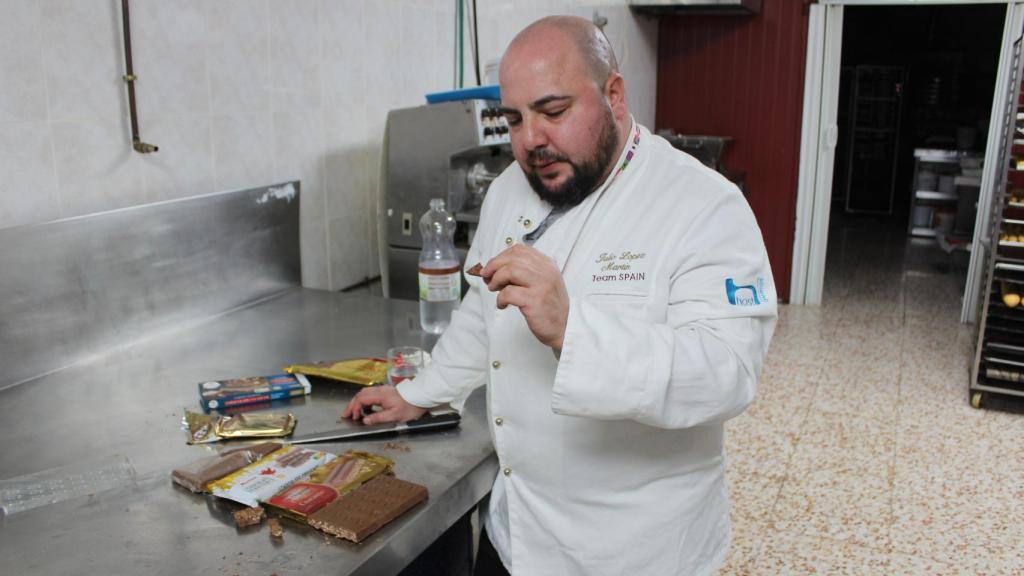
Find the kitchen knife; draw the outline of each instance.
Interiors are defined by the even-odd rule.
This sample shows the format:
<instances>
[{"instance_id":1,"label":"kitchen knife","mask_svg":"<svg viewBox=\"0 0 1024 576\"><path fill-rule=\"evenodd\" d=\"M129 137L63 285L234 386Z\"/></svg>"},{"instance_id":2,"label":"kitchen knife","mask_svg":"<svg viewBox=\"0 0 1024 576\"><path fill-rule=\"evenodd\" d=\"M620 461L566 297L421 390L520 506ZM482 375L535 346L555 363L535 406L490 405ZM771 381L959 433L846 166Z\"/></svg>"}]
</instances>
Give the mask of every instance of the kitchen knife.
<instances>
[{"instance_id":1,"label":"kitchen knife","mask_svg":"<svg viewBox=\"0 0 1024 576\"><path fill-rule=\"evenodd\" d=\"M346 426L337 429L316 433L294 436L289 440L293 444L299 444L341 440L393 433L404 433L431 430L437 430L457 427L461 420L460 414L453 412L434 415L428 413L418 419L402 423L391 423L367 425L353 420L345 421Z\"/></svg>"}]
</instances>

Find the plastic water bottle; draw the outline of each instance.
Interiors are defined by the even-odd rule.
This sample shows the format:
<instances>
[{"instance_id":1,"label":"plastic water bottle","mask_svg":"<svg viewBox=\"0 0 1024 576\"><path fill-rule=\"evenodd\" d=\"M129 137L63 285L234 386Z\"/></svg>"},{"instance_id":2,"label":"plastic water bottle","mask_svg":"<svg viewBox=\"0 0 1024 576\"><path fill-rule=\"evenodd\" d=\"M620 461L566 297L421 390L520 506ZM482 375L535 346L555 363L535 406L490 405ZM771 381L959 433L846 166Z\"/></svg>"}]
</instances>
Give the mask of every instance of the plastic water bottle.
<instances>
[{"instance_id":1,"label":"plastic water bottle","mask_svg":"<svg viewBox=\"0 0 1024 576\"><path fill-rule=\"evenodd\" d=\"M454 246L453 238L456 226L455 218L445 210L445 203L443 199L436 198L430 200L430 210L426 212L420 220L420 228L423 244L419 260L420 317L423 330L430 333L441 334L450 323L452 313L459 305L461 294L461 274L459 258Z\"/></svg>"}]
</instances>

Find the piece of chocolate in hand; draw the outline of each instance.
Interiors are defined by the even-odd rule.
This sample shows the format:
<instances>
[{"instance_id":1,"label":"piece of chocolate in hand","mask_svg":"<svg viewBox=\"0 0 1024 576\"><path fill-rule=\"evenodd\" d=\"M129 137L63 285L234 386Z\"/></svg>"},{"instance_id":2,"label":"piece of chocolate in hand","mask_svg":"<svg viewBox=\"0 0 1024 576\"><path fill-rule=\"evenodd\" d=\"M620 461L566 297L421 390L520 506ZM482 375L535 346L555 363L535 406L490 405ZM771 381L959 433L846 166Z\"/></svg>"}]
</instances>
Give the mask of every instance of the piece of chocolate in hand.
<instances>
[{"instance_id":1,"label":"piece of chocolate in hand","mask_svg":"<svg viewBox=\"0 0 1024 576\"><path fill-rule=\"evenodd\" d=\"M482 277L482 272L483 266L480 262L465 271L467 275L478 277Z\"/></svg>"}]
</instances>

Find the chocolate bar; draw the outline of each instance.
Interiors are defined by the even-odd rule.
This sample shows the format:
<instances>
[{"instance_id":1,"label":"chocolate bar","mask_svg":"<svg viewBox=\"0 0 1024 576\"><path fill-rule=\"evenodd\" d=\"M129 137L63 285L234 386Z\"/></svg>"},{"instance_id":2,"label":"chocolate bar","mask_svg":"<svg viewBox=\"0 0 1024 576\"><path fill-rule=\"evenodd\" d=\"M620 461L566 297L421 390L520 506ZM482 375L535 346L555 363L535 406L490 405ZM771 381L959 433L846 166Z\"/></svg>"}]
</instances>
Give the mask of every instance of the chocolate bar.
<instances>
[{"instance_id":1,"label":"chocolate bar","mask_svg":"<svg viewBox=\"0 0 1024 576\"><path fill-rule=\"evenodd\" d=\"M249 453L255 456L253 462L276 451L282 447L282 444L277 442L264 442L258 444L236 448L224 451L220 453L222 457L241 452Z\"/></svg>"},{"instance_id":2,"label":"chocolate bar","mask_svg":"<svg viewBox=\"0 0 1024 576\"><path fill-rule=\"evenodd\" d=\"M332 502L340 495L352 490L379 475L390 472L394 464L391 460L379 455L366 452L348 451L333 461L323 464L312 471L309 476L270 498L265 502L285 515L305 523L310 515Z\"/></svg>"},{"instance_id":3,"label":"chocolate bar","mask_svg":"<svg viewBox=\"0 0 1024 576\"><path fill-rule=\"evenodd\" d=\"M466 274L477 277L482 277L482 272L483 266L481 263L477 263L466 271Z\"/></svg>"},{"instance_id":4,"label":"chocolate bar","mask_svg":"<svg viewBox=\"0 0 1024 576\"><path fill-rule=\"evenodd\" d=\"M310 525L329 534L355 542L360 542L428 497L426 487L385 475L377 477L356 489L343 495L312 515L309 520Z\"/></svg>"},{"instance_id":5,"label":"chocolate bar","mask_svg":"<svg viewBox=\"0 0 1024 576\"><path fill-rule=\"evenodd\" d=\"M198 383L200 402L204 410L211 410L301 396L309 394L311 390L310 382L303 375L275 374L276 375L239 378Z\"/></svg>"},{"instance_id":6,"label":"chocolate bar","mask_svg":"<svg viewBox=\"0 0 1024 576\"><path fill-rule=\"evenodd\" d=\"M224 439L281 437L290 435L294 430L296 420L293 414L278 414L270 413L248 414L244 413L232 416L220 416L213 414L206 414L185 410L183 421L183 429L188 431L187 443L192 444L216 442Z\"/></svg>"},{"instance_id":7,"label":"chocolate bar","mask_svg":"<svg viewBox=\"0 0 1024 576\"><path fill-rule=\"evenodd\" d=\"M291 446L285 446L277 451L260 460L209 484L209 490L216 496L232 500L253 507L260 501L265 501L290 486L318 466L337 458L332 454Z\"/></svg>"},{"instance_id":8,"label":"chocolate bar","mask_svg":"<svg viewBox=\"0 0 1024 576\"><path fill-rule=\"evenodd\" d=\"M173 470L171 476L173 482L180 485L193 492L204 492L209 483L228 475L256 461L281 447L280 443L263 443L254 446L244 447L227 451L215 456L204 458L181 468Z\"/></svg>"}]
</instances>

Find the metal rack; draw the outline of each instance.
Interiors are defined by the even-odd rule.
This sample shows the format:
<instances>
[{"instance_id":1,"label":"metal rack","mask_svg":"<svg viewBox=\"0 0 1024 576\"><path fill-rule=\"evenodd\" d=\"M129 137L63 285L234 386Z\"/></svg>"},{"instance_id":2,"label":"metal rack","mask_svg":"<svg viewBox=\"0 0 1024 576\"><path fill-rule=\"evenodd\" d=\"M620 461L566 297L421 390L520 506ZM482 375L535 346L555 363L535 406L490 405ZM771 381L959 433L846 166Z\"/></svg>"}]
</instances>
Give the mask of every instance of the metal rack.
<instances>
[{"instance_id":1,"label":"metal rack","mask_svg":"<svg viewBox=\"0 0 1024 576\"><path fill-rule=\"evenodd\" d=\"M904 71L903 67L862 65L855 68L854 93L851 108L851 140L848 152L846 182L845 210L850 213L879 213L888 214L892 213L902 110Z\"/></svg>"},{"instance_id":2,"label":"metal rack","mask_svg":"<svg viewBox=\"0 0 1024 576\"><path fill-rule=\"evenodd\" d=\"M1000 128L1002 141L999 179L993 191L991 227L988 237L986 291L980 301L981 311L970 385L971 405L980 409L988 393L1024 397L1024 304L1003 301L1004 292L1024 295L1024 223L1024 169L1024 129L1024 105L1020 101L1022 77L1021 38L1014 45L1007 103Z\"/></svg>"},{"instance_id":3,"label":"metal rack","mask_svg":"<svg viewBox=\"0 0 1024 576\"><path fill-rule=\"evenodd\" d=\"M910 220L908 224L908 234L917 237L936 238L937 230L933 224L932 210L945 207L955 212L958 196L954 191L940 189L936 181L946 176L951 180L960 173L960 161L963 153L953 150L927 149L914 149L915 163L910 206ZM926 183L922 175L927 171L932 173L932 182ZM923 211L928 215L924 218L919 218L919 212Z\"/></svg>"}]
</instances>

